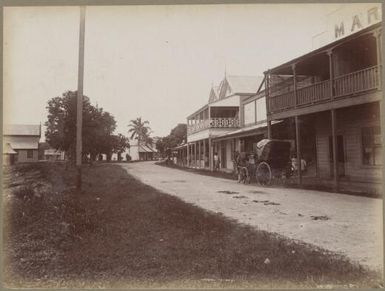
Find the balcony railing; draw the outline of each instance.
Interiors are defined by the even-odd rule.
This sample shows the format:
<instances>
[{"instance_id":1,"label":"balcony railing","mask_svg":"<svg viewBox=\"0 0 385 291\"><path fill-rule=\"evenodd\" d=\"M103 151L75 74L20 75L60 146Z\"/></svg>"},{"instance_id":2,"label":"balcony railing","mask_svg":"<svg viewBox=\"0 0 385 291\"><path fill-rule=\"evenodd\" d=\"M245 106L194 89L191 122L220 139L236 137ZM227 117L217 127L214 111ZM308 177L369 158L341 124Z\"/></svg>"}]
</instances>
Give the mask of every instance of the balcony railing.
<instances>
[{"instance_id":1,"label":"balcony railing","mask_svg":"<svg viewBox=\"0 0 385 291\"><path fill-rule=\"evenodd\" d=\"M237 128L241 125L238 118L212 118L209 120L203 120L193 125L189 125L187 130L188 134L190 134L209 128Z\"/></svg>"},{"instance_id":2,"label":"balcony railing","mask_svg":"<svg viewBox=\"0 0 385 291\"><path fill-rule=\"evenodd\" d=\"M317 103L315 102L323 100L327 99L330 99L330 80L320 82L297 90L297 105L303 105Z\"/></svg>"},{"instance_id":3,"label":"balcony railing","mask_svg":"<svg viewBox=\"0 0 385 291\"><path fill-rule=\"evenodd\" d=\"M269 100L270 110L273 111L277 108L280 108L280 110L293 108L295 105L294 91L286 93L279 95L270 97Z\"/></svg>"},{"instance_id":4,"label":"balcony railing","mask_svg":"<svg viewBox=\"0 0 385 291\"><path fill-rule=\"evenodd\" d=\"M370 67L363 70L358 71L345 75L338 77L334 79L335 91L335 97L339 97L362 92L369 90L376 89L379 87L379 69L378 65L373 67Z\"/></svg>"},{"instance_id":5,"label":"balcony railing","mask_svg":"<svg viewBox=\"0 0 385 291\"><path fill-rule=\"evenodd\" d=\"M297 89L297 98L295 98L294 90L289 92L275 96L271 96L268 98L269 112L272 113L294 108L297 107L301 107L324 102L332 99L330 86L332 81L326 80L303 88ZM361 93L372 90L380 89L380 75L381 71L379 66L375 66L337 77L333 81L334 93L332 98L342 98L342 97L354 94Z\"/></svg>"}]
</instances>

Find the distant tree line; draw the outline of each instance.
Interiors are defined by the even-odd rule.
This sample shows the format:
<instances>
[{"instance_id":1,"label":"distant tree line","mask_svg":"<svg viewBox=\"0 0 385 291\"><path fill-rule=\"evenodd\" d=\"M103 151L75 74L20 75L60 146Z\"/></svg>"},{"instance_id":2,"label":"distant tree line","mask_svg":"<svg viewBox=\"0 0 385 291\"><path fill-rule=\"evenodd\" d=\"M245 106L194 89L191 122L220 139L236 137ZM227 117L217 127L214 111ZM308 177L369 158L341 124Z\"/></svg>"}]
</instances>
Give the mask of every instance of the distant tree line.
<instances>
[{"instance_id":1,"label":"distant tree line","mask_svg":"<svg viewBox=\"0 0 385 291\"><path fill-rule=\"evenodd\" d=\"M157 149L162 155L169 154L169 150L181 144L187 140L187 125L185 124L178 124L176 127L171 130L170 134L162 138L157 141L156 146Z\"/></svg>"},{"instance_id":2,"label":"distant tree line","mask_svg":"<svg viewBox=\"0 0 385 291\"><path fill-rule=\"evenodd\" d=\"M115 119L110 113L105 111L101 108L91 105L89 97L83 96L83 113L82 136L82 156L85 157L89 156L94 161L99 154L106 154L108 160L113 153L121 154L130 146L128 138L120 134L115 136L113 133L116 128L116 123ZM75 160L76 132L76 117L77 91L68 91L63 93L61 97L55 97L49 100L47 107L48 113L46 125L47 129L45 134L46 140L50 146L56 149L61 150L66 152L70 160Z\"/></svg>"}]
</instances>

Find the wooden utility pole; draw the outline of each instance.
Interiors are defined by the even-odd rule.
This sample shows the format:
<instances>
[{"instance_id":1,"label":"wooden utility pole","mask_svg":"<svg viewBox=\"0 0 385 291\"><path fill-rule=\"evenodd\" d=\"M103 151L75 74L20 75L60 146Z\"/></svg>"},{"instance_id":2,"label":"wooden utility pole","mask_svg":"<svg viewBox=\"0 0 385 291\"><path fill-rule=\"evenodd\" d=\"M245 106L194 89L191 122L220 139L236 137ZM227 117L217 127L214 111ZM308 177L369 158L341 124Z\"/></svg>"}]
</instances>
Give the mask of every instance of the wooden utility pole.
<instances>
[{"instance_id":1,"label":"wooden utility pole","mask_svg":"<svg viewBox=\"0 0 385 291\"><path fill-rule=\"evenodd\" d=\"M86 7L81 5L80 10L80 16L79 39L79 48L78 71L78 77L77 100L77 122L76 129L77 127L76 136L76 156L77 178L77 188L81 190L82 178L81 166L82 164L82 125L83 93L83 87L84 65L84 53L85 31L85 19Z\"/></svg>"}]
</instances>

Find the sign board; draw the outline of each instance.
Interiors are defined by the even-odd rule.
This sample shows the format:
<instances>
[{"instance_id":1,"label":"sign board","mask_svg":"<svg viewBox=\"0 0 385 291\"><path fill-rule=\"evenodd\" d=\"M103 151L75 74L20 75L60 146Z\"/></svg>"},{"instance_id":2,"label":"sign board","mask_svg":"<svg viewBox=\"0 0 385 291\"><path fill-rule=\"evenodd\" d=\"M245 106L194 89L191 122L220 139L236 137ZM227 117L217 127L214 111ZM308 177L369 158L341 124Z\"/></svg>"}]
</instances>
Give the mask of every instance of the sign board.
<instances>
[{"instance_id":1,"label":"sign board","mask_svg":"<svg viewBox=\"0 0 385 291\"><path fill-rule=\"evenodd\" d=\"M327 44L343 38L355 33L372 25L382 21L382 7L380 3L353 3L349 4L342 4L340 8L334 11L328 15L325 31L313 37L313 50Z\"/></svg>"}]
</instances>

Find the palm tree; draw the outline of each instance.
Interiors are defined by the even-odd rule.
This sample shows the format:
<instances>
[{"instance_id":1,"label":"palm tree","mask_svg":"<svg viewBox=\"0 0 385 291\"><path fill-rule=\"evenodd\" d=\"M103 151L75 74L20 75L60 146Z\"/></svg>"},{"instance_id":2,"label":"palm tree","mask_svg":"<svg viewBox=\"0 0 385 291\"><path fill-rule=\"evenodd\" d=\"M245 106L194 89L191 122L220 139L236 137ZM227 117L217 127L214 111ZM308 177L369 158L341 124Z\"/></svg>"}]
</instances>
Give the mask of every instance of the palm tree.
<instances>
[{"instance_id":1,"label":"palm tree","mask_svg":"<svg viewBox=\"0 0 385 291\"><path fill-rule=\"evenodd\" d=\"M148 138L149 140L149 135L151 131L150 127L148 126L149 122L147 120L143 122L141 117L139 117L135 119L137 120L131 120L129 125L127 125L131 128L129 129L128 133L131 133L131 139L137 139L139 144L144 141L147 145Z\"/></svg>"}]
</instances>

